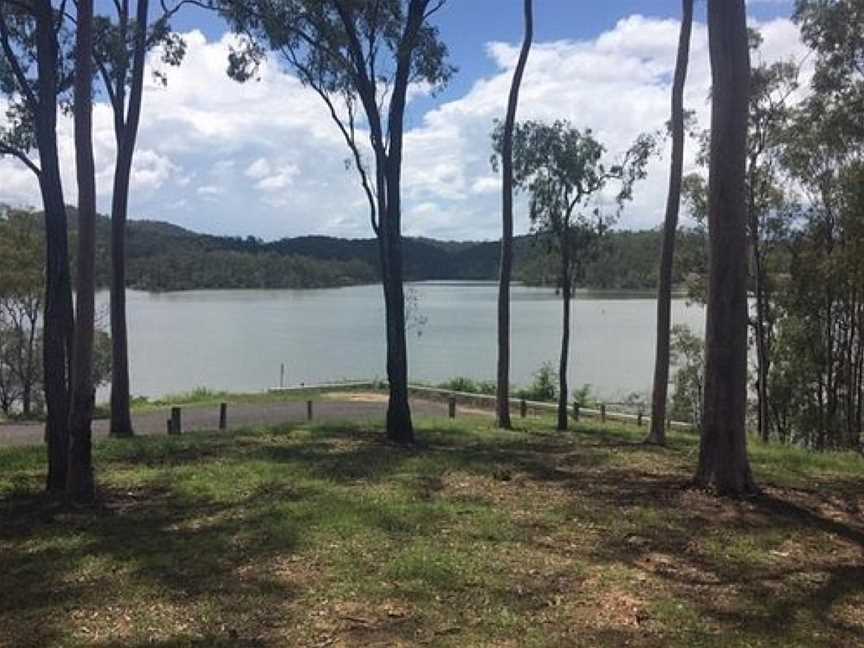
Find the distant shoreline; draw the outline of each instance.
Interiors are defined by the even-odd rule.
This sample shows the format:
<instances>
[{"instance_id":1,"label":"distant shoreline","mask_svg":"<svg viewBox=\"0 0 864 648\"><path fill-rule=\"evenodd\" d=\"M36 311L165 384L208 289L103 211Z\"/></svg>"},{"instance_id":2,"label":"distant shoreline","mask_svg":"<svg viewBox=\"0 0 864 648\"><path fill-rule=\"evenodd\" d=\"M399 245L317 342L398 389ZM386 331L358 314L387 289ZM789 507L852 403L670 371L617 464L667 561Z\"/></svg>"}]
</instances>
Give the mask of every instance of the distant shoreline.
<instances>
[{"instance_id":1,"label":"distant shoreline","mask_svg":"<svg viewBox=\"0 0 864 648\"><path fill-rule=\"evenodd\" d=\"M320 290L336 290L380 286L380 282L370 282L324 286L294 287L260 287L250 286L242 287L236 286L189 288L161 290L150 290L133 286L127 286L127 292L136 292L151 295L166 295L199 292L253 291L270 292L294 291L305 292ZM656 290L650 288L636 289L614 288L581 286L574 289L573 297L586 294L641 298L656 298ZM493 280L479 279L426 279L422 280L405 280L404 286L479 286L497 286L498 282ZM557 286L550 284L536 284L519 281L513 281L511 287L518 288L540 289L555 291ZM672 289L672 297L676 299L686 298L688 294L687 287L679 286ZM98 289L99 294L109 292L109 286L103 286Z\"/></svg>"}]
</instances>

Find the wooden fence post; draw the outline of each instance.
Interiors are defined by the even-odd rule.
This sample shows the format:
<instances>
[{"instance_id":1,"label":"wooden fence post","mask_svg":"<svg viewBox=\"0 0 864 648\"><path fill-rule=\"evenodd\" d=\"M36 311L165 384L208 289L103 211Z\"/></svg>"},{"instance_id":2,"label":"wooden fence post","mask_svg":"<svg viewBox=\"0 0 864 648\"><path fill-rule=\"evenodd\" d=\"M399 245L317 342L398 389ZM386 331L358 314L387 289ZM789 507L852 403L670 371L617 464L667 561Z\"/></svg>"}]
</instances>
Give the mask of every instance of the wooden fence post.
<instances>
[{"instance_id":1,"label":"wooden fence post","mask_svg":"<svg viewBox=\"0 0 864 648\"><path fill-rule=\"evenodd\" d=\"M604 423L606 422L606 407L605 403L601 403L600 409L601 417L601 422Z\"/></svg>"},{"instance_id":2,"label":"wooden fence post","mask_svg":"<svg viewBox=\"0 0 864 648\"><path fill-rule=\"evenodd\" d=\"M227 403L222 402L220 405L219 426L219 430L224 432L227 428Z\"/></svg>"},{"instance_id":3,"label":"wooden fence post","mask_svg":"<svg viewBox=\"0 0 864 648\"><path fill-rule=\"evenodd\" d=\"M641 410L638 412L637 421L637 425L641 427L643 423L643 413Z\"/></svg>"},{"instance_id":4,"label":"wooden fence post","mask_svg":"<svg viewBox=\"0 0 864 648\"><path fill-rule=\"evenodd\" d=\"M526 418L527 416L527 403L525 399L524 398L520 400L520 414L521 418Z\"/></svg>"},{"instance_id":5,"label":"wooden fence post","mask_svg":"<svg viewBox=\"0 0 864 648\"><path fill-rule=\"evenodd\" d=\"M448 397L448 415L450 419L455 419L456 415L456 398L452 395Z\"/></svg>"},{"instance_id":6,"label":"wooden fence post","mask_svg":"<svg viewBox=\"0 0 864 648\"><path fill-rule=\"evenodd\" d=\"M312 421L313 419L313 401L311 400L307 400L307 421Z\"/></svg>"},{"instance_id":7,"label":"wooden fence post","mask_svg":"<svg viewBox=\"0 0 864 648\"><path fill-rule=\"evenodd\" d=\"M171 407L171 434L178 435L182 434L182 422L181 407Z\"/></svg>"}]
</instances>

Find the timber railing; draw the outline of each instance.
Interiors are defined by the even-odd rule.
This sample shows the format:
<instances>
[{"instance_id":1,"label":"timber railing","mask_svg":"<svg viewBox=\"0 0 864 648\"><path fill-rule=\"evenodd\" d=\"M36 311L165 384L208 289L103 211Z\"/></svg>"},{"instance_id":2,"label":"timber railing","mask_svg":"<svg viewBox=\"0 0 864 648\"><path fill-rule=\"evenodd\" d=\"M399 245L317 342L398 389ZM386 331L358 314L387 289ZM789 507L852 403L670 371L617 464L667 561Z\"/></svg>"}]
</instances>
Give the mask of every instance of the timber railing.
<instances>
[{"instance_id":1,"label":"timber railing","mask_svg":"<svg viewBox=\"0 0 864 648\"><path fill-rule=\"evenodd\" d=\"M492 395L455 391L443 388L414 384L409 384L409 390L411 394L448 402L452 399L482 408L495 409L496 397ZM585 417L598 419L602 422L614 421L639 425L650 425L650 414L621 412L608 410L605 403L601 403L598 408L585 407L574 403L568 407L570 415L575 418ZM306 385L275 388L268 390L272 393L301 393L319 391L349 391L363 389L385 389L387 385L386 381L377 381L370 380ZM515 406L524 417L528 410L536 412L557 412L557 403L516 398L510 398L511 409ZM667 428L693 429L692 423L671 420L667 420Z\"/></svg>"}]
</instances>

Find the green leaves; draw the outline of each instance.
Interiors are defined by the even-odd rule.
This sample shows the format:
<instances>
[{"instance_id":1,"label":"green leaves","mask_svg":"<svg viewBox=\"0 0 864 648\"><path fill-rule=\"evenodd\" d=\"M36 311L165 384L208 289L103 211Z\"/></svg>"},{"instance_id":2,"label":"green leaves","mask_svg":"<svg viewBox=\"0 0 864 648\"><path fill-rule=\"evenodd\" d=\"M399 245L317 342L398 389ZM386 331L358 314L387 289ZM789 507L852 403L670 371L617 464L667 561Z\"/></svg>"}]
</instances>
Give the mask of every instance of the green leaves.
<instances>
[{"instance_id":1,"label":"green leaves","mask_svg":"<svg viewBox=\"0 0 864 648\"><path fill-rule=\"evenodd\" d=\"M5 125L0 128L0 157L8 155L16 157L34 171L39 171L28 155L35 146L35 118L38 108L38 78L35 5L5 2L0 4L0 93L7 98L8 103L4 121ZM58 53L56 59L57 94L56 102L61 110L67 110L71 100L73 57L73 34L64 17L55 11L56 31Z\"/></svg>"},{"instance_id":2,"label":"green leaves","mask_svg":"<svg viewBox=\"0 0 864 648\"><path fill-rule=\"evenodd\" d=\"M647 162L656 149L656 136L641 134L623 157L612 163L605 162L606 147L594 137L591 129L580 130L572 127L568 120L557 120L551 123L528 121L516 124L513 140L514 164L514 180L516 187L530 193L530 213L532 221L538 230L565 231L577 221L589 229L603 231L615 216L604 216L594 201L610 182L618 183L619 189L615 199L619 207L632 197L632 186L644 177ZM503 125L499 122L492 133L493 146L492 167L497 170L503 135Z\"/></svg>"},{"instance_id":3,"label":"green leaves","mask_svg":"<svg viewBox=\"0 0 864 648\"><path fill-rule=\"evenodd\" d=\"M140 23L138 17L116 12L116 15L97 15L94 20L94 57L98 64L107 93L112 96L126 95L123 89L131 87L133 80L133 62ZM180 65L186 53L186 44L182 37L172 30L169 19L173 12L166 11L150 24L146 25L145 48L146 52L159 51L159 59L165 66L176 67ZM163 86L167 85L168 77L164 70L154 69L152 74L155 80Z\"/></svg>"},{"instance_id":4,"label":"green leaves","mask_svg":"<svg viewBox=\"0 0 864 648\"><path fill-rule=\"evenodd\" d=\"M0 257L3 261L0 265L0 301L7 299L15 299L40 298L43 290L44 246L44 236L37 215L29 212L9 211L5 218L0 217Z\"/></svg>"},{"instance_id":5,"label":"green leaves","mask_svg":"<svg viewBox=\"0 0 864 648\"><path fill-rule=\"evenodd\" d=\"M282 63L305 83L330 94L356 95L370 88L379 103L383 103L394 82L398 58L408 26L408 2L404 0L379 0L375 2L347 0L216 0L215 5L242 38L240 46L231 51L228 74L239 81L253 79L268 50L278 54ZM448 63L448 51L436 27L425 23L420 25L410 53L410 70L407 82L428 84L434 91L443 88L456 69ZM424 13L430 2L420 0Z\"/></svg>"}]
</instances>

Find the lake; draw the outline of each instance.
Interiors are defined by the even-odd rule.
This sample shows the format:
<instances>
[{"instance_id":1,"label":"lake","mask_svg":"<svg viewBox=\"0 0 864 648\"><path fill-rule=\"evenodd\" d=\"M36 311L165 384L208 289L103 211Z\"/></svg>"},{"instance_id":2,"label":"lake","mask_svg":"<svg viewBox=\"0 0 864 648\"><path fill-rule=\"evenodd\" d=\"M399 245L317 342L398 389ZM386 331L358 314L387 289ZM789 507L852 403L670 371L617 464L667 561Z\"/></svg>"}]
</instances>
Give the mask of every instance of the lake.
<instances>
[{"instance_id":1,"label":"lake","mask_svg":"<svg viewBox=\"0 0 864 648\"><path fill-rule=\"evenodd\" d=\"M383 309L381 288L374 285L320 290L219 290L153 294L129 290L128 307L132 393L150 397L192 390L199 386L228 391L260 391L279 385L281 363L285 365L285 385L309 384L346 379L368 379L385 376ZM487 380L495 377L497 285L489 282L423 282L409 285L415 314L409 335L409 368L411 381L440 382L459 375ZM612 292L578 291L573 303L570 379L571 388L590 383L593 394L612 402L634 392L649 393L652 379L655 332L655 299L649 295ZM552 289L513 286L512 293L511 381L520 386L528 383L543 362L557 363L561 331L561 302ZM673 323L687 324L701 335L704 330L704 309L677 298L673 303ZM96 302L107 308L108 294L102 291Z\"/></svg>"}]
</instances>

